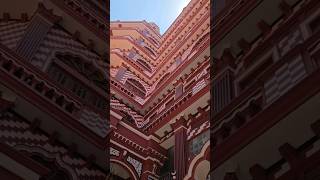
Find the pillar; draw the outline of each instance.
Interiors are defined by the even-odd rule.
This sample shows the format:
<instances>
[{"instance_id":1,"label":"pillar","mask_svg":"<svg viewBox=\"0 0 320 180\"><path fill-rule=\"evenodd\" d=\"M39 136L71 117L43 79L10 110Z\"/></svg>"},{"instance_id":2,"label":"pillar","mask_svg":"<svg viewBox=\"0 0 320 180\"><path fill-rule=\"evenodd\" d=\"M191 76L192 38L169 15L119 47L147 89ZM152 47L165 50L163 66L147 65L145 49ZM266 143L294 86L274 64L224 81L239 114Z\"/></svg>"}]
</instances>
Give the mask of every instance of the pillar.
<instances>
[{"instance_id":1,"label":"pillar","mask_svg":"<svg viewBox=\"0 0 320 180\"><path fill-rule=\"evenodd\" d=\"M186 166L187 168L187 125L186 121L183 116L178 119L177 119L175 123L171 124L172 127L174 131L175 144L174 149L174 164L175 176L177 180L183 179L187 171Z\"/></svg>"}]
</instances>

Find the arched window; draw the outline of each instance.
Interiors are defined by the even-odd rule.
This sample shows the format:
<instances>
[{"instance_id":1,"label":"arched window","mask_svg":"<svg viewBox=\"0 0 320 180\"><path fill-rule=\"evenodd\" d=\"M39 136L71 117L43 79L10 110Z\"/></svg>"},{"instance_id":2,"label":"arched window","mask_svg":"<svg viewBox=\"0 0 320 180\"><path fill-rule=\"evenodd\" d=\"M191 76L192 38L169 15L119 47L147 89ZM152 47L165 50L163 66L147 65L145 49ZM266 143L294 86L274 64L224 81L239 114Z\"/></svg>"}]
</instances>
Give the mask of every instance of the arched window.
<instances>
[{"instance_id":1,"label":"arched window","mask_svg":"<svg viewBox=\"0 0 320 180\"><path fill-rule=\"evenodd\" d=\"M152 54L154 56L156 56L154 52L152 52L154 51L149 48L150 47L144 46L146 50Z\"/></svg>"},{"instance_id":2,"label":"arched window","mask_svg":"<svg viewBox=\"0 0 320 180\"><path fill-rule=\"evenodd\" d=\"M102 73L101 70L97 69L92 63L88 62L81 58L70 54L57 54L56 56L58 60L67 65L82 75L87 79L93 82L99 87L105 90L107 90L107 83L108 83L105 77Z\"/></svg>"},{"instance_id":3,"label":"arched window","mask_svg":"<svg viewBox=\"0 0 320 180\"><path fill-rule=\"evenodd\" d=\"M131 91L136 95L142 98L144 98L146 95L146 91L143 85L138 81L134 79L127 79L126 84L125 82L125 87L127 87L129 91Z\"/></svg>"},{"instance_id":4,"label":"arched window","mask_svg":"<svg viewBox=\"0 0 320 180\"><path fill-rule=\"evenodd\" d=\"M137 54L135 51L131 50L128 55L128 56L130 59L134 58Z\"/></svg>"},{"instance_id":5,"label":"arched window","mask_svg":"<svg viewBox=\"0 0 320 180\"><path fill-rule=\"evenodd\" d=\"M189 142L189 152L191 156L194 156L200 153L201 150L205 143L210 140L210 131L206 130L208 131L206 131L199 135L195 138L190 141Z\"/></svg>"}]
</instances>

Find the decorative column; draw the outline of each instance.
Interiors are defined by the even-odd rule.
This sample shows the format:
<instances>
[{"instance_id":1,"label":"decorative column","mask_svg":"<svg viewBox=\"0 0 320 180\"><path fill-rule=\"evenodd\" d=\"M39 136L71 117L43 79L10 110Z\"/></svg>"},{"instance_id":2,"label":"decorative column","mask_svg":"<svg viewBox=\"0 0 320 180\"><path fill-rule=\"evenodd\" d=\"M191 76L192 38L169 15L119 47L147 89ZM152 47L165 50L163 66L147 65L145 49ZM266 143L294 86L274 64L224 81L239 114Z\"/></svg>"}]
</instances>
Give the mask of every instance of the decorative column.
<instances>
[{"instance_id":1,"label":"decorative column","mask_svg":"<svg viewBox=\"0 0 320 180\"><path fill-rule=\"evenodd\" d=\"M30 61L36 52L44 38L46 36L50 29L53 25L61 20L61 17L57 16L53 14L52 10L50 10L46 9L42 3L39 3L38 8L27 28L24 36L17 45L16 52L23 57L28 61Z\"/></svg>"},{"instance_id":2,"label":"decorative column","mask_svg":"<svg viewBox=\"0 0 320 180\"><path fill-rule=\"evenodd\" d=\"M184 177L186 173L187 156L187 123L183 116L178 119L177 119L175 123L171 124L172 127L174 131L175 140L174 153L174 160L175 178L177 180L182 180Z\"/></svg>"}]
</instances>

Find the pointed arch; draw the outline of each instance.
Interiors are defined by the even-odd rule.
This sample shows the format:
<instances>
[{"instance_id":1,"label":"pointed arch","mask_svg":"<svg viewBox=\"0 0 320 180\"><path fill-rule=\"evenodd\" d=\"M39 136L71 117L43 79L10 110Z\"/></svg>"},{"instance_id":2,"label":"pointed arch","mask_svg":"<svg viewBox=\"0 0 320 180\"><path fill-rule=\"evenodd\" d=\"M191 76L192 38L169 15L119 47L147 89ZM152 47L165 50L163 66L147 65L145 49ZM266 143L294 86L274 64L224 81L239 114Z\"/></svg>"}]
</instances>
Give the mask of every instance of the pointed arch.
<instances>
[{"instance_id":1,"label":"pointed arch","mask_svg":"<svg viewBox=\"0 0 320 180\"><path fill-rule=\"evenodd\" d=\"M148 52L150 52L153 56L157 56L156 55L153 51L152 49L147 46L144 46L146 50L147 48Z\"/></svg>"},{"instance_id":2,"label":"pointed arch","mask_svg":"<svg viewBox=\"0 0 320 180\"><path fill-rule=\"evenodd\" d=\"M124 168L129 172L131 177L129 177L135 179L133 180L137 180L139 179L136 174L132 168L130 168L130 166L126 164L127 163L121 161L114 158L111 158L110 161L110 163L114 163L118 165L119 165Z\"/></svg>"}]
</instances>

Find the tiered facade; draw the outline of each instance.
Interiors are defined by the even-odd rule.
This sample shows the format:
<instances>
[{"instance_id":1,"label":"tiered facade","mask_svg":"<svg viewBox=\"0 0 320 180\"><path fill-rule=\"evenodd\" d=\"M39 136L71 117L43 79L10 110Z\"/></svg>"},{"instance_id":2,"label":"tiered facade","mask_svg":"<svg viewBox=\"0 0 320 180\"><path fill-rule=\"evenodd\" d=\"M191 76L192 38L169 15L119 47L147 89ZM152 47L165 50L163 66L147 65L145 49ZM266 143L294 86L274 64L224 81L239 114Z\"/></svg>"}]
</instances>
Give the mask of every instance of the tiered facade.
<instances>
[{"instance_id":1,"label":"tiered facade","mask_svg":"<svg viewBox=\"0 0 320 180\"><path fill-rule=\"evenodd\" d=\"M0 10L1 15L0 22L0 179L62 179L98 179L105 180L109 171L109 166L107 153L108 135L110 130L107 120L109 115L106 111L107 102L108 74L107 50L109 30L107 19L108 14L106 1L90 0L30 0L26 1L12 0L10 1L1 1Z\"/></svg>"},{"instance_id":2,"label":"tiered facade","mask_svg":"<svg viewBox=\"0 0 320 180\"><path fill-rule=\"evenodd\" d=\"M212 104L213 108L211 120L211 174L212 179L240 180L244 179L263 180L291 180L295 179L314 180L320 178L320 148L319 144L320 116L320 63L320 2L316 0L218 0L213 4L214 20L212 26L213 35L211 41L213 68Z\"/></svg>"},{"instance_id":3,"label":"tiered facade","mask_svg":"<svg viewBox=\"0 0 320 180\"><path fill-rule=\"evenodd\" d=\"M110 78L111 100L110 123L111 128L110 141L110 151L111 173L120 179L160 179L164 180L169 179L185 180L194 179L206 179L210 169L209 156L209 148L210 80L210 0L191 0L182 12L162 37L156 24L144 21L115 21L110 23Z\"/></svg>"}]
</instances>

